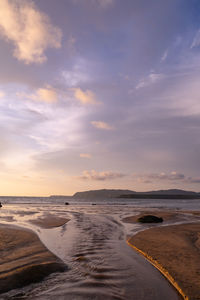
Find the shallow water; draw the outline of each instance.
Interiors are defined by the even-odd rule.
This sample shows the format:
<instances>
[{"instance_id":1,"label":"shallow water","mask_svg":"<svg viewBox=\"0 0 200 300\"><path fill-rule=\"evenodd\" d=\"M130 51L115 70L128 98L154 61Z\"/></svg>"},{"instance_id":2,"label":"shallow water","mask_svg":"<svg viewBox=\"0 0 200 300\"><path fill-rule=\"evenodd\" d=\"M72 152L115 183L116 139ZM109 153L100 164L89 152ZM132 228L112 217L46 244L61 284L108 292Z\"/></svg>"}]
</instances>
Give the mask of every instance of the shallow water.
<instances>
[{"instance_id":1,"label":"shallow water","mask_svg":"<svg viewBox=\"0 0 200 300\"><path fill-rule=\"evenodd\" d=\"M145 228L140 224L135 225L123 223L122 218L136 214L140 211L141 207L136 207L130 204L122 205L78 205L78 204L66 206L59 204L55 205L51 204L42 205L36 204L27 205L23 204L9 204L2 207L0 223L29 228L36 232L44 244L67 264L68 268L66 272L58 274L53 274L40 283L31 285L21 289L13 290L6 294L2 295L1 299L102 299L138 299L154 300L159 299L168 300L181 299L176 291L158 271L142 257L126 244L127 237ZM42 229L30 223L29 221L48 214L50 212L55 215L63 217L70 218L69 222L61 227L50 229ZM186 214L180 222L187 222L191 221L191 216Z\"/></svg>"}]
</instances>

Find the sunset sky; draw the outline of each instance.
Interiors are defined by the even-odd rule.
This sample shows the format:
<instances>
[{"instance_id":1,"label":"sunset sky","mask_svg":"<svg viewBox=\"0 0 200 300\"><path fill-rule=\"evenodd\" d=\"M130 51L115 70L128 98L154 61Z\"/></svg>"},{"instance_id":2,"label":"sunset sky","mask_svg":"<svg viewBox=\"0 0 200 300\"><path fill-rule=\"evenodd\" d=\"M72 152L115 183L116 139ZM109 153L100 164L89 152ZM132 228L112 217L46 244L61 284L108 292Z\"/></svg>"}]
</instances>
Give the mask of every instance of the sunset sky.
<instances>
[{"instance_id":1,"label":"sunset sky","mask_svg":"<svg viewBox=\"0 0 200 300\"><path fill-rule=\"evenodd\" d=\"M180 188L200 192L200 0L33 0L0 0L0 195L40 195L63 194L70 195L77 191L105 188L126 188L138 191L172 188Z\"/></svg>"}]
</instances>

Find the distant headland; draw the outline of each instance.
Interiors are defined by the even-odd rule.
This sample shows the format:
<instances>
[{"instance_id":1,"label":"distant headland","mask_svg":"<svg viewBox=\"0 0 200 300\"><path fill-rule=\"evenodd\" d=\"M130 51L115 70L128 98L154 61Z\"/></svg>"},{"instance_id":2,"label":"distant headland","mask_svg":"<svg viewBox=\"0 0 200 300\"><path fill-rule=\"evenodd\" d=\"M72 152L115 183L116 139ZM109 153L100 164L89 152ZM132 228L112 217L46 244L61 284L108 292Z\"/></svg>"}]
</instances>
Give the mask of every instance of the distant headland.
<instances>
[{"instance_id":1,"label":"distant headland","mask_svg":"<svg viewBox=\"0 0 200 300\"><path fill-rule=\"evenodd\" d=\"M191 191L187 191L179 189L175 189L161 190L142 192L138 192L130 190L116 189L101 189L99 190L92 190L80 192L76 192L73 196L65 196L53 195L49 197L54 198L70 198L81 199L110 198L130 198L149 199L191 199L200 198L200 193L195 192Z\"/></svg>"}]
</instances>

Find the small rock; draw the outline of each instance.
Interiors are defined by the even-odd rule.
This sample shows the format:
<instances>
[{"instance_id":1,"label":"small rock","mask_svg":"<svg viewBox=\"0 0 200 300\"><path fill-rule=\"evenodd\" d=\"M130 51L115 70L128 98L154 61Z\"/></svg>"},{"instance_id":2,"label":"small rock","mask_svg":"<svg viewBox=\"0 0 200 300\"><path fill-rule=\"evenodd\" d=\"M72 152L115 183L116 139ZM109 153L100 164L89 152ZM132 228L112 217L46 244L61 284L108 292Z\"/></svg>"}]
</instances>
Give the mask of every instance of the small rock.
<instances>
[{"instance_id":1,"label":"small rock","mask_svg":"<svg viewBox=\"0 0 200 300\"><path fill-rule=\"evenodd\" d=\"M156 223L163 222L163 218L162 217L158 217L153 215L147 215L143 216L139 218L138 219L137 221L141 223Z\"/></svg>"}]
</instances>

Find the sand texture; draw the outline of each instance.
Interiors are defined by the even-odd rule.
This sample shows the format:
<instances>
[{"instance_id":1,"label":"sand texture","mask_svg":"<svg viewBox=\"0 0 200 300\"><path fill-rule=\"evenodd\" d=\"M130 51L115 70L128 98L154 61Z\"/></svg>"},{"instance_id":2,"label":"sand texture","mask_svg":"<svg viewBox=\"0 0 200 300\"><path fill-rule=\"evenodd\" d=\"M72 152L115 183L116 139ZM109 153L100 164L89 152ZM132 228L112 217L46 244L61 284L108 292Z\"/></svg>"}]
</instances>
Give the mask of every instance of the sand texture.
<instances>
[{"instance_id":1,"label":"sand texture","mask_svg":"<svg viewBox=\"0 0 200 300\"><path fill-rule=\"evenodd\" d=\"M48 229L50 228L59 227L63 225L69 221L70 220L65 218L54 216L56 215L48 214L47 216L41 217L34 220L29 221L29 222L38 226L42 228Z\"/></svg>"},{"instance_id":2,"label":"sand texture","mask_svg":"<svg viewBox=\"0 0 200 300\"><path fill-rule=\"evenodd\" d=\"M34 282L38 282L48 275L53 272L58 272L66 270L66 266L58 258L45 248L45 247L40 241L36 234L30 231L26 230L13 229L6 227L2 226L0 229L0 293L8 291L15 288L21 287Z\"/></svg>"},{"instance_id":3,"label":"sand texture","mask_svg":"<svg viewBox=\"0 0 200 300\"><path fill-rule=\"evenodd\" d=\"M175 225L170 226L153 228L140 232L131 238L129 239L129 243L145 253L165 269L169 273L185 294L191 300L196 300L200 299L200 223L193 223L189 224Z\"/></svg>"}]
</instances>

